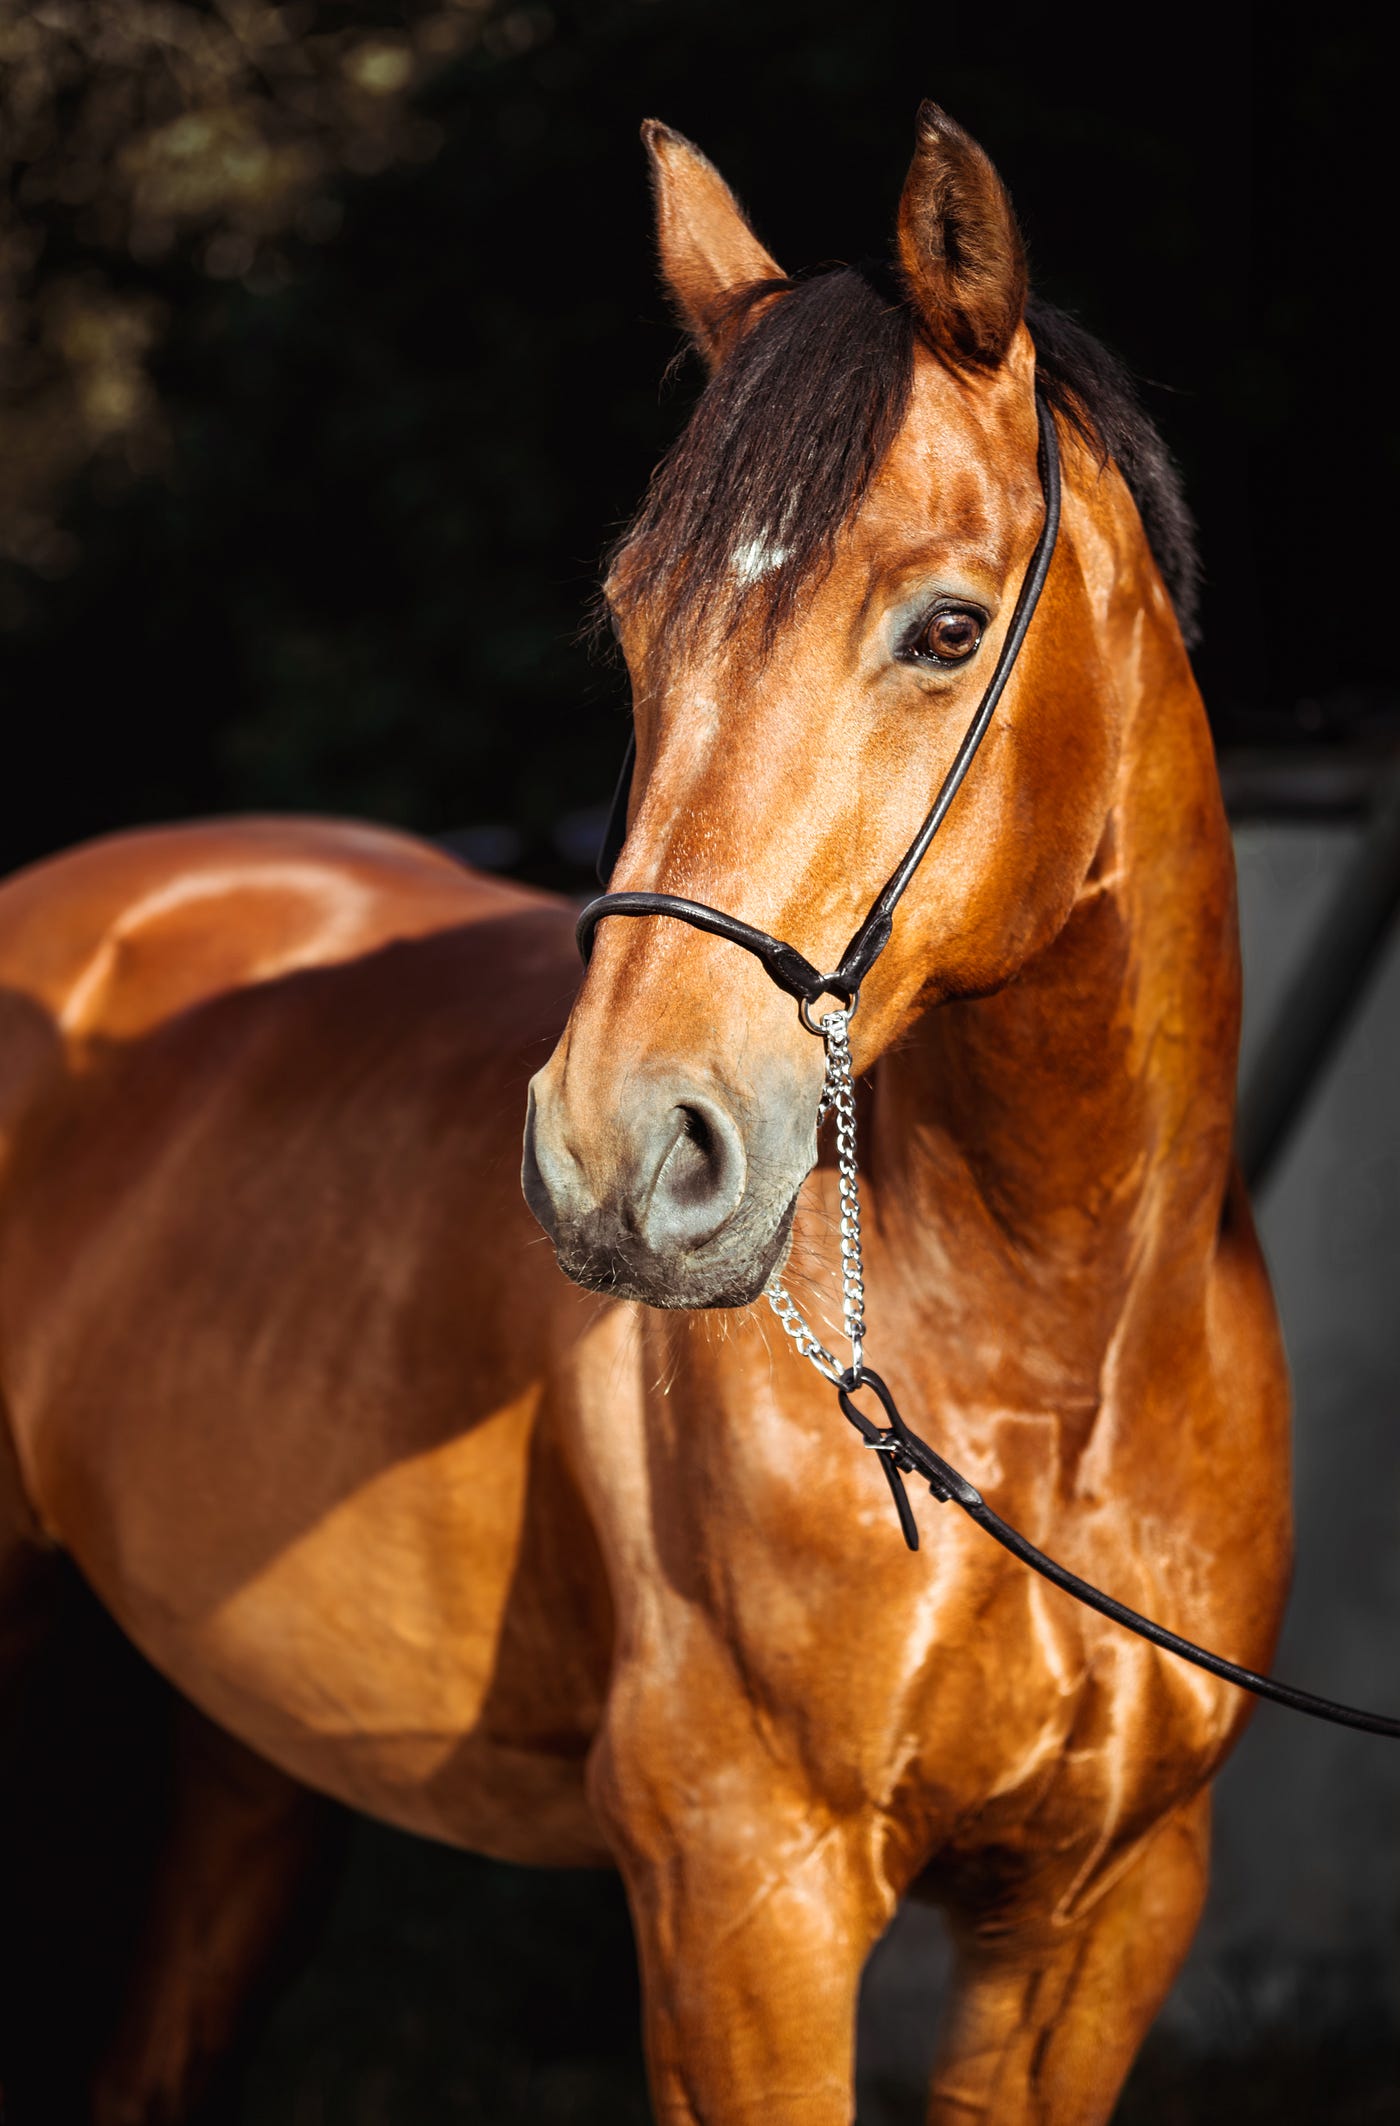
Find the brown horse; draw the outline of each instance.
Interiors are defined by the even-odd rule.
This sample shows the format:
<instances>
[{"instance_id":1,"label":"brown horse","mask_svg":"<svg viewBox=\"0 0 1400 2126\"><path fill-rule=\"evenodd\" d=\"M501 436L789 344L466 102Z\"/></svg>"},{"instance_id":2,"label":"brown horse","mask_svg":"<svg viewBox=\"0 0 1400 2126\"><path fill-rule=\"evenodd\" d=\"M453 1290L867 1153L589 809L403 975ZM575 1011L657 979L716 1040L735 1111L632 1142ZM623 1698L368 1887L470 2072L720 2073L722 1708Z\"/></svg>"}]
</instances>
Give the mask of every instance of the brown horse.
<instances>
[{"instance_id":1,"label":"brown horse","mask_svg":"<svg viewBox=\"0 0 1400 2126\"><path fill-rule=\"evenodd\" d=\"M263 820L121 837L27 872L0 893L0 1382L12 1451L0 1463L0 1679L13 1702L64 1650L63 1553L179 1696L141 1896L124 1892L112 1959L128 1973L100 2034L72 2027L73 2114L103 2123L184 2119L303 1895L317 1844L316 1789L401 1825L521 1862L619 1865L641 1948L654 2105L661 2121L834 2126L851 2118L854 2008L864 1959L907 1891L939 1900L958 1944L928 2114L932 2121L1103 2121L1195 1929L1207 1877L1208 1784L1247 1716L1241 1696L1079 1608L924 1497L925 1549L903 1549L878 1471L760 1301L774 1267L815 1314L831 1284L836 1176L815 1143L822 1049L749 955L671 919L605 922L580 989L570 910L386 832ZM930 804L1006 626L1040 527L1035 385L1057 410L1066 496L1053 568L1005 700L851 1023L860 1093L873 1354L912 1420L1038 1543L1158 1619L1256 1666L1270 1657L1288 1568L1286 1387L1272 1305L1231 1155L1238 979L1231 854L1207 729L1166 580L1187 591L1186 533L1169 466L1101 349L1026 298L1021 248L1004 190L979 147L927 106L899 215L899 267L784 280L709 163L674 133L648 127L665 278L714 375L611 569L607 597L634 681L638 754L629 837L612 885L688 893L764 926L829 966ZM113 1710L64 1775L102 1799L124 1720ZM112 1906L96 1853L63 1908L71 1940ZM26 1817L18 1841L42 1889L63 1855ZM13 2126L40 2076L13 2032ZM567 1279L520 1201L517 1145L533 1072L524 1185Z\"/></svg>"}]
</instances>

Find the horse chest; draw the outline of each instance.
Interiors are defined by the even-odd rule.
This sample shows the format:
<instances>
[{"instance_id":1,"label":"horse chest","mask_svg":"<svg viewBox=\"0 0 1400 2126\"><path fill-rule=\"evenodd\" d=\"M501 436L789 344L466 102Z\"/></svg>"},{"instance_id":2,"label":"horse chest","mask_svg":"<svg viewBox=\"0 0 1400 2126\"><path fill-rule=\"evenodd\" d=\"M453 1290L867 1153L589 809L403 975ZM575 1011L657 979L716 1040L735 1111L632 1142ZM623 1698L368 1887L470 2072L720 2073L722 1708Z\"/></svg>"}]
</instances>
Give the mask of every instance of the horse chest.
<instances>
[{"instance_id":1,"label":"horse chest","mask_svg":"<svg viewBox=\"0 0 1400 2126\"><path fill-rule=\"evenodd\" d=\"M971 1878L1011 1903L1051 1877L1055 1897L1084 1895L1152 1820L1194 1791L1220 1746L1221 1690L1083 1611L995 1548L981 1531L918 1491L919 1552L906 1551L876 1466L843 1431L813 1461L747 1473L743 1523L720 1563L695 1561L692 1585L703 1581L712 1626L778 1753L800 1760L816 1807L877 1811L890 1827L892 1873L901 1888L930 1867L943 1888ZM1096 1531L1067 1514L1056 1540L1092 1550Z\"/></svg>"}]
</instances>

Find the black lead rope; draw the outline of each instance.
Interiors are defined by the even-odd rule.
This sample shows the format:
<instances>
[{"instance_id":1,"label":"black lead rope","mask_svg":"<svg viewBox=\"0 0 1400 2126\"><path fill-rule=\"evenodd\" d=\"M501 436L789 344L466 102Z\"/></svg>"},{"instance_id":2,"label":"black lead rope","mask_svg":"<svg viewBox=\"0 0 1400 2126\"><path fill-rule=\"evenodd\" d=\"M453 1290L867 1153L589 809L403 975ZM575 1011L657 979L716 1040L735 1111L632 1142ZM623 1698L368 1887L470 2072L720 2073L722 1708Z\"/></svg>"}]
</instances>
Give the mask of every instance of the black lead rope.
<instances>
[{"instance_id":1,"label":"black lead rope","mask_svg":"<svg viewBox=\"0 0 1400 2126\"><path fill-rule=\"evenodd\" d=\"M665 892L605 892L583 908L576 935L586 964L598 924L609 916L670 916L742 947L760 960L778 987L797 1000L806 1027L820 1033L809 1009L824 995L844 997L847 1019L858 1001L861 984L890 937L894 912L945 817L989 726L1024 641L1053 559L1060 516L1060 466L1053 415L1038 392L1039 467L1045 510L1043 525L991 677L928 815L830 974L823 974L793 946L719 909ZM842 1411L880 1460L909 1550L919 1549L919 1533L903 1478L918 1475L940 1503L953 1502L1021 1563L1086 1606L1147 1641L1245 1691L1318 1719L1370 1733L1400 1738L1400 1720L1324 1699L1227 1660L1133 1610L1050 1558L988 1506L977 1489L906 1425L882 1376L863 1364L832 1375ZM606 884L624 842L636 746L629 741L600 856L599 881ZM876 1394L888 1422L883 1426L863 1413L852 1398L867 1389Z\"/></svg>"},{"instance_id":2,"label":"black lead rope","mask_svg":"<svg viewBox=\"0 0 1400 2126\"><path fill-rule=\"evenodd\" d=\"M1043 1552L987 1505L977 1488L906 1425L884 1380L866 1365L857 1383L849 1369L837 1390L841 1408L867 1445L877 1451L895 1503L906 1543L911 1551L919 1548L918 1530L903 1476L919 1475L939 1503L953 1502L998 1543L1030 1569L1087 1606L1153 1644L1254 1695L1325 1721L1383 1736L1400 1737L1400 1720L1329 1700L1241 1666L1173 1632L1094 1586ZM867 1387L877 1396L889 1421L884 1427L862 1413L851 1398Z\"/></svg>"}]
</instances>

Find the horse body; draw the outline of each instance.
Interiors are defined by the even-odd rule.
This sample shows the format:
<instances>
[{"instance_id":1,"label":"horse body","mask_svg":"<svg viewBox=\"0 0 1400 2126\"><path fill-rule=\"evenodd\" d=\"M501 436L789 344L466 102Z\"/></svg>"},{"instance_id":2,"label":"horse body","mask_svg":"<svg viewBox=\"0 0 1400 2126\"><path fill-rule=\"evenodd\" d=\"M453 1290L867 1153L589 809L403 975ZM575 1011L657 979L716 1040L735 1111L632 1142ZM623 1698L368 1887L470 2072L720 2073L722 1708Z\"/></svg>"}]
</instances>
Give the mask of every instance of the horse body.
<instances>
[{"instance_id":1,"label":"horse body","mask_svg":"<svg viewBox=\"0 0 1400 2126\"><path fill-rule=\"evenodd\" d=\"M525 1081L575 976L567 919L541 899L497 886L399 838L290 822L123 838L13 884L0 948L11 993L49 1016L55 1051L13 1133L5 1255L6 1396L34 1510L147 1654L215 1717L302 1778L408 1826L525 1859L600 1859L579 1778L607 1668L608 1597L568 1475L539 1420L551 1387L541 1348L556 1329L588 1344L587 1316L530 1239L514 1156ZM58 935L74 946L71 961L31 988L34 959ZM549 1670L539 1670L538 1612L552 1618ZM214 964L191 951L191 909Z\"/></svg>"},{"instance_id":2,"label":"horse body","mask_svg":"<svg viewBox=\"0 0 1400 2126\"><path fill-rule=\"evenodd\" d=\"M668 920L605 925L581 992L563 905L478 878L399 838L288 822L132 836L38 869L0 890L1 1389L18 1459L11 1553L60 1544L155 1665L261 1762L407 1826L519 1861L617 1862L637 1921L656 2111L675 2126L848 2121L858 1977L899 1896L915 1888L948 1906L960 1949L929 2118L1101 2121L1195 1927L1205 1881L1205 1787L1245 1717L1239 1697L1041 1587L970 1525L920 1502L924 1550L902 1549L879 1472L753 1298L792 1237L787 1283L804 1298L830 1276L836 1176L813 1152L820 1051L747 956ZM1268 1290L1229 1155L1238 994L1230 851L1203 715L1170 605L1120 477L1067 435L1065 531L1013 694L852 1025L862 1093L871 1352L915 1422L1035 1541L1165 1623L1259 1665L1273 1646L1287 1564L1286 1390ZM1007 289L960 330L980 369L919 344L903 424L793 624L760 654L751 633L667 628L626 551L611 586L637 688L639 792L616 883L704 893L830 958L937 783L958 676L887 660L884 612L921 604L931 578L994 631L1034 535L1032 352ZM775 274L712 170L671 135L654 135L665 262L683 311L723 365L738 316L727 293ZM192 2074L192 2037L148 2032L100 2085L99 2118L159 2117L142 2093ZM574 1281L562 1279L518 1195L518 1129L532 1072L525 1189ZM232 1993L262 1953L253 1923L217 1983ZM966 199L998 199L947 125ZM741 577L758 579L781 544L748 540ZM153 1989L175 1953L172 1921L147 1956Z\"/></svg>"}]
</instances>

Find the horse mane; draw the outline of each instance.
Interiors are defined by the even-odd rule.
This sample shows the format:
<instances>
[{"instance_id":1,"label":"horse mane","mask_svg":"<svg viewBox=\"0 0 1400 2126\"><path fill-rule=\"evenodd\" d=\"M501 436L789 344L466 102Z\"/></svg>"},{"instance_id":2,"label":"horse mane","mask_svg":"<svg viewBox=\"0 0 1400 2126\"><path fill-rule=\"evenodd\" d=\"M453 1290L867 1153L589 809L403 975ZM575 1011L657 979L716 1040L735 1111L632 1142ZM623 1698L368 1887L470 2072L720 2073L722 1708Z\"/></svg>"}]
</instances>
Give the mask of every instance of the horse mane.
<instances>
[{"instance_id":1,"label":"horse mane","mask_svg":"<svg viewBox=\"0 0 1400 2126\"><path fill-rule=\"evenodd\" d=\"M1038 379L1052 407L1106 463L1115 462L1137 506L1147 540L1170 595L1187 648L1194 648L1200 640L1199 609L1201 569L1195 526L1179 469L1157 428L1141 404L1131 374L1119 358L1069 314L1033 295L1027 304L1027 320L1036 347Z\"/></svg>"},{"instance_id":2,"label":"horse mane","mask_svg":"<svg viewBox=\"0 0 1400 2126\"><path fill-rule=\"evenodd\" d=\"M665 629L675 639L716 627L727 636L756 614L765 649L792 615L803 588L829 568L839 533L857 511L905 416L920 325L898 273L882 265L840 266L745 287L731 302L736 314L759 311L728 358L711 377L686 427L657 468L637 515L608 558L625 564L631 594L657 603ZM1177 468L1119 360L1069 315L1033 297L1026 315L1037 349L1037 373L1050 404L1104 463L1116 462L1133 496L1189 647L1196 642L1199 570L1194 527Z\"/></svg>"}]
</instances>

